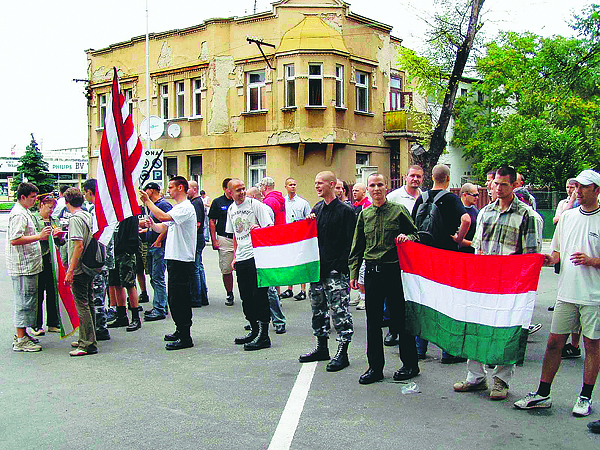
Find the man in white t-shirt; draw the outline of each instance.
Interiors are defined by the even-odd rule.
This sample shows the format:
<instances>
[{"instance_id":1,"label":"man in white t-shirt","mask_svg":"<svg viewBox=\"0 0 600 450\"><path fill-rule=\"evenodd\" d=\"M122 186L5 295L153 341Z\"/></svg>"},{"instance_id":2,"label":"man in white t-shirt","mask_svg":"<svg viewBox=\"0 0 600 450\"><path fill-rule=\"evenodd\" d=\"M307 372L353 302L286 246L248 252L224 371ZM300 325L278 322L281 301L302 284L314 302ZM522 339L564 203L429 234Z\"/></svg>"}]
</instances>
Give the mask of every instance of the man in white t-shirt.
<instances>
[{"instance_id":1,"label":"man in white t-shirt","mask_svg":"<svg viewBox=\"0 0 600 450\"><path fill-rule=\"evenodd\" d=\"M193 277L196 253L197 235L197 217L194 207L187 197L189 186L187 180L181 176L176 176L169 181L168 188L169 195L175 200L176 204L170 211L164 212L152 202L145 191L140 191L139 195L144 204L161 223L156 223L150 219L146 221L146 226L160 234L168 230L165 246L164 259L167 263L168 283L168 302L172 317L176 326L176 331L172 334L165 335L166 350L175 350L193 347L190 331L192 323L191 294L190 283Z\"/></svg>"},{"instance_id":2,"label":"man in white t-shirt","mask_svg":"<svg viewBox=\"0 0 600 450\"><path fill-rule=\"evenodd\" d=\"M270 226L274 223L264 205L257 200L247 197L244 183L240 180L235 178L229 181L227 190L234 202L228 207L225 231L234 234L235 257L232 265L235 270L244 314L251 326L251 330L247 336L235 339L235 344L244 344L244 350L256 350L267 348L271 346L268 330L270 319L270 310L266 287L259 288L257 284L257 275L250 231L254 228Z\"/></svg>"},{"instance_id":3,"label":"man in white t-shirt","mask_svg":"<svg viewBox=\"0 0 600 450\"><path fill-rule=\"evenodd\" d=\"M422 185L424 172L420 165L413 165L409 167L408 173L405 177L405 184L399 188L389 193L386 197L388 201L404 205L411 214L416 201L422 192L420 186Z\"/></svg>"},{"instance_id":4,"label":"man in white t-shirt","mask_svg":"<svg viewBox=\"0 0 600 450\"><path fill-rule=\"evenodd\" d=\"M575 178L577 197L581 207L565 211L562 215L555 232L551 246L552 254L545 255L545 264L551 266L560 261L561 267L558 288L557 301L554 312L538 389L515 403L515 407L522 409L547 408L551 407L550 388L561 362L561 352L570 333L582 328L585 353L582 390L572 410L573 415L580 417L589 415L591 411L591 397L600 367L600 206L598 202L600 191L600 174L591 170L584 170ZM600 420L589 424L590 428L597 427L600 431Z\"/></svg>"}]
</instances>

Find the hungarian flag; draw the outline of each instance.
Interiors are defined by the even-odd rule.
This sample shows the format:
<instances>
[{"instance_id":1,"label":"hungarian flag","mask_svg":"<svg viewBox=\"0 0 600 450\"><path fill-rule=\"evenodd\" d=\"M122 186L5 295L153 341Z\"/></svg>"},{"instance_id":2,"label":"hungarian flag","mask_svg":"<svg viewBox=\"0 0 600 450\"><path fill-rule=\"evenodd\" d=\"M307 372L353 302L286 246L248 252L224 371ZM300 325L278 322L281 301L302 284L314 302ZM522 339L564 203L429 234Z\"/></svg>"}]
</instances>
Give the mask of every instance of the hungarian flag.
<instances>
[{"instance_id":1,"label":"hungarian flag","mask_svg":"<svg viewBox=\"0 0 600 450\"><path fill-rule=\"evenodd\" d=\"M312 219L307 219L288 224L252 229L251 234L259 287L291 285L320 281L320 267L316 220Z\"/></svg>"},{"instance_id":2,"label":"hungarian flag","mask_svg":"<svg viewBox=\"0 0 600 450\"><path fill-rule=\"evenodd\" d=\"M142 168L141 160L142 152L142 146L129 111L128 105L122 92L121 93L116 67L114 73L111 91L108 99L97 170L97 190L95 200L96 219L94 225L94 235L104 246L108 244L117 223L133 215L139 215L141 211L137 199L133 181L138 179Z\"/></svg>"},{"instance_id":3,"label":"hungarian flag","mask_svg":"<svg viewBox=\"0 0 600 450\"><path fill-rule=\"evenodd\" d=\"M406 304L406 326L410 332L436 344L451 354L490 364L512 364L524 360L529 326L532 318L543 258L541 254L501 256L478 255L447 251L412 242L405 242L397 246L402 275L402 281Z\"/></svg>"},{"instance_id":4,"label":"hungarian flag","mask_svg":"<svg viewBox=\"0 0 600 450\"><path fill-rule=\"evenodd\" d=\"M79 328L79 319L75 304L73 295L70 287L65 285L66 270L62 262L58 248L54 243L53 239L49 237L48 241L50 249L50 258L52 266L54 284L55 290L58 294L56 297L57 307L57 311L59 312L61 333L61 340L70 336Z\"/></svg>"}]
</instances>

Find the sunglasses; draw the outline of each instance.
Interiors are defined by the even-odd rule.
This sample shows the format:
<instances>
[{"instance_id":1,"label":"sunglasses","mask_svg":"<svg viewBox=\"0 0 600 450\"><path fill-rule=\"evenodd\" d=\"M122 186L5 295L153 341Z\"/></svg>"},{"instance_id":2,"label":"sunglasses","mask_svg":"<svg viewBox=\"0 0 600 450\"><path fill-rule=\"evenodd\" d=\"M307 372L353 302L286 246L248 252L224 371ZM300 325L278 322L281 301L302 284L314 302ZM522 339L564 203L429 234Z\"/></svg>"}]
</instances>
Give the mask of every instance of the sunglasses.
<instances>
[{"instance_id":1,"label":"sunglasses","mask_svg":"<svg viewBox=\"0 0 600 450\"><path fill-rule=\"evenodd\" d=\"M468 193L468 195L470 195L474 197L479 197L479 193L471 194L473 193Z\"/></svg>"}]
</instances>

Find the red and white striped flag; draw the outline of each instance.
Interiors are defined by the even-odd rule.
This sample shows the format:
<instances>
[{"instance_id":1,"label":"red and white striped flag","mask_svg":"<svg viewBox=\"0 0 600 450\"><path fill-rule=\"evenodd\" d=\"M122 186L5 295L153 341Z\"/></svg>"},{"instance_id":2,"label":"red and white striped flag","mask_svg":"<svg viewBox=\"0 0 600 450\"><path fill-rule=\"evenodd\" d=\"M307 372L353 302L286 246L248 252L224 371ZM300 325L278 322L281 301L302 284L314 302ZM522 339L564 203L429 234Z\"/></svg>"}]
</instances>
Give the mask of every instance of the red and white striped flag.
<instances>
[{"instance_id":1,"label":"red and white striped flag","mask_svg":"<svg viewBox=\"0 0 600 450\"><path fill-rule=\"evenodd\" d=\"M75 305L74 298L71 288L65 284L66 270L62 262L58 247L55 246L53 237L48 239L50 251L50 258L53 274L53 281L56 294L56 304L60 319L60 337L63 339L68 337L75 333L79 327L79 319L78 312Z\"/></svg>"},{"instance_id":2,"label":"red and white striped flag","mask_svg":"<svg viewBox=\"0 0 600 450\"><path fill-rule=\"evenodd\" d=\"M116 67L114 73L111 92L108 99L97 172L97 190L95 200L96 223L94 225L95 236L102 244L108 244L117 223L133 215L139 215L141 211L137 201L134 180L138 180L142 167L141 161L142 151L142 145L132 119L129 115L129 108L120 87Z\"/></svg>"}]
</instances>

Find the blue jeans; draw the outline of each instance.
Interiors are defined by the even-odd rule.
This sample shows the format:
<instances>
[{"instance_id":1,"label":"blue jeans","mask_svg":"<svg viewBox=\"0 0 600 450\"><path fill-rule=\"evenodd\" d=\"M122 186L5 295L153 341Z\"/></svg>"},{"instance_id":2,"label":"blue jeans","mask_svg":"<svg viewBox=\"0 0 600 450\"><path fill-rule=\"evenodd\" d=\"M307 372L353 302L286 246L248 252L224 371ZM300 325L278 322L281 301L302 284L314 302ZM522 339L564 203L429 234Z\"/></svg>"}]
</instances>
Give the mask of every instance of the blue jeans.
<instances>
[{"instance_id":1,"label":"blue jeans","mask_svg":"<svg viewBox=\"0 0 600 450\"><path fill-rule=\"evenodd\" d=\"M422 355L426 354L429 342L429 341L425 340L418 336L415 337L416 341L416 345L418 354ZM442 349L442 358L452 357L453 356L448 353Z\"/></svg>"},{"instance_id":2,"label":"blue jeans","mask_svg":"<svg viewBox=\"0 0 600 450\"><path fill-rule=\"evenodd\" d=\"M147 259L147 265L149 269L150 277L150 282L154 292L153 305L153 309L159 313L165 315L168 313L167 294L165 279L166 263L164 259L164 247L162 246L157 248L150 246L148 250Z\"/></svg>"},{"instance_id":3,"label":"blue jeans","mask_svg":"<svg viewBox=\"0 0 600 450\"><path fill-rule=\"evenodd\" d=\"M191 283L191 301L192 305L198 305L203 303L207 303L208 299L207 284L206 285L205 273L202 261L202 253L206 243L201 237L197 242L196 254Z\"/></svg>"},{"instance_id":4,"label":"blue jeans","mask_svg":"<svg viewBox=\"0 0 600 450\"><path fill-rule=\"evenodd\" d=\"M284 314L281 308L281 303L275 287L269 287L268 292L269 303L271 314L271 318L274 325L286 325L286 319Z\"/></svg>"}]
</instances>

